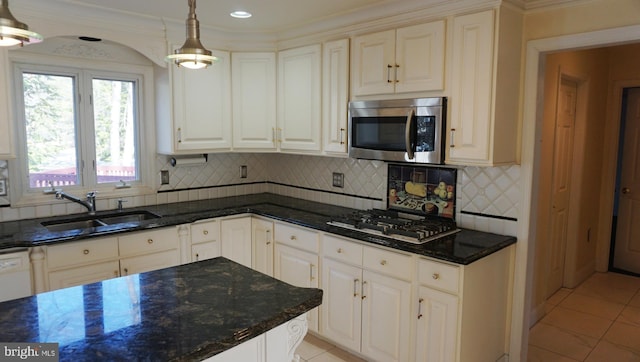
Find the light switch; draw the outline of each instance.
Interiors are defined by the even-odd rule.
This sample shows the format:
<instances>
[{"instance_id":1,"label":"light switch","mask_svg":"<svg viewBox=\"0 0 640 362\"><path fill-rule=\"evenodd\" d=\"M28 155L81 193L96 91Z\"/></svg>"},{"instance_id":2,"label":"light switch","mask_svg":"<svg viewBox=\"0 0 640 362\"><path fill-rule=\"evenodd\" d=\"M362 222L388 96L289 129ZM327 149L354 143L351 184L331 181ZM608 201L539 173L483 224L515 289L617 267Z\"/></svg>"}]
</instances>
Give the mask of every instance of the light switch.
<instances>
[{"instance_id":1,"label":"light switch","mask_svg":"<svg viewBox=\"0 0 640 362\"><path fill-rule=\"evenodd\" d=\"M343 188L344 186L344 174L342 173L333 172L333 186L336 187Z\"/></svg>"}]
</instances>

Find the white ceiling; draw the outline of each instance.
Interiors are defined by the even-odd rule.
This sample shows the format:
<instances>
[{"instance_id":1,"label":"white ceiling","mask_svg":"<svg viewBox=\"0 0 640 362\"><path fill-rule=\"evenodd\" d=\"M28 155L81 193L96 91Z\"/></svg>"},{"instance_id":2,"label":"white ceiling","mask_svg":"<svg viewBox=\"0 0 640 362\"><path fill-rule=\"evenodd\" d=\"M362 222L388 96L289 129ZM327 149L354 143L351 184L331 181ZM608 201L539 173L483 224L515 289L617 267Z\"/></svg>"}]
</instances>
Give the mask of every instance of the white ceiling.
<instances>
[{"instance_id":1,"label":"white ceiling","mask_svg":"<svg viewBox=\"0 0 640 362\"><path fill-rule=\"evenodd\" d=\"M254 32L276 33L307 25L333 17L354 14L365 8L369 9L385 7L395 7L401 9L421 3L422 8L433 0L412 0L201 0L196 2L196 13L201 25L215 28L226 31L239 33L246 32ZM113 9L127 13L140 14L172 21L185 22L188 12L188 0L73 0L69 2L79 5L88 5L93 8ZM235 10L244 10L252 13L253 17L246 19L237 19L230 17L229 13Z\"/></svg>"}]
</instances>

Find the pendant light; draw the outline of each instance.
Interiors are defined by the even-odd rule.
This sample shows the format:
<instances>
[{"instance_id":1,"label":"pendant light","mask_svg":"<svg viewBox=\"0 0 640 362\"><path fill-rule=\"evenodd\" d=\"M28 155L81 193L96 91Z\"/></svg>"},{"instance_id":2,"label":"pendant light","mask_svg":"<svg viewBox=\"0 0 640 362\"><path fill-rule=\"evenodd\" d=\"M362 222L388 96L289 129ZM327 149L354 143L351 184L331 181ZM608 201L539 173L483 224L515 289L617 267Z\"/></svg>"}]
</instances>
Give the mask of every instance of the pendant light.
<instances>
[{"instance_id":1,"label":"pendant light","mask_svg":"<svg viewBox=\"0 0 640 362\"><path fill-rule=\"evenodd\" d=\"M17 20L11 13L9 9L8 0L0 0L0 46L7 46L22 45L25 43L36 43L42 41L43 37L39 34L28 30L28 26L25 24Z\"/></svg>"},{"instance_id":2,"label":"pendant light","mask_svg":"<svg viewBox=\"0 0 640 362\"><path fill-rule=\"evenodd\" d=\"M195 14L196 2L195 0L188 0L189 12L186 22L186 33L187 37L182 47L174 51L174 53L167 56L165 60L169 62L174 62L176 65L186 67L192 69L199 69L207 67L217 60L216 56L212 56L212 52L204 48L204 47L200 41L199 22Z\"/></svg>"}]
</instances>

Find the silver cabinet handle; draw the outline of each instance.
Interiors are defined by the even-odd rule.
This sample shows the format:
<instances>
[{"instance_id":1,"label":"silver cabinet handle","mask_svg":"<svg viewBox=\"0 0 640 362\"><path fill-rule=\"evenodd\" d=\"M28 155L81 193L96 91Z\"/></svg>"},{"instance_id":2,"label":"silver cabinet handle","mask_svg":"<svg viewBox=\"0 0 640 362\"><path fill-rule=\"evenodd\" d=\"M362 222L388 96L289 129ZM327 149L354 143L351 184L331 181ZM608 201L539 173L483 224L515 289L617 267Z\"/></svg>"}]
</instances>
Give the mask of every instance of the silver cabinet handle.
<instances>
[{"instance_id":1,"label":"silver cabinet handle","mask_svg":"<svg viewBox=\"0 0 640 362\"><path fill-rule=\"evenodd\" d=\"M344 133L345 133L345 129L343 128L341 128L340 131L340 143L341 145L345 144L343 137Z\"/></svg>"},{"instance_id":2,"label":"silver cabinet handle","mask_svg":"<svg viewBox=\"0 0 640 362\"><path fill-rule=\"evenodd\" d=\"M178 128L177 133L177 137L178 143L181 143L181 128Z\"/></svg>"},{"instance_id":3,"label":"silver cabinet handle","mask_svg":"<svg viewBox=\"0 0 640 362\"><path fill-rule=\"evenodd\" d=\"M398 77L398 71L399 65L397 64L395 64L395 71L394 78L394 82L397 83L399 82Z\"/></svg>"},{"instance_id":4,"label":"silver cabinet handle","mask_svg":"<svg viewBox=\"0 0 640 362\"><path fill-rule=\"evenodd\" d=\"M277 141L276 134L276 129L274 128L272 128L272 141L275 146Z\"/></svg>"},{"instance_id":5,"label":"silver cabinet handle","mask_svg":"<svg viewBox=\"0 0 640 362\"><path fill-rule=\"evenodd\" d=\"M313 270L315 266L314 264L310 264L310 279L312 282L315 278L314 277Z\"/></svg>"},{"instance_id":6,"label":"silver cabinet handle","mask_svg":"<svg viewBox=\"0 0 640 362\"><path fill-rule=\"evenodd\" d=\"M455 147L454 137L455 133L455 129L453 128L451 128L450 133L450 141L451 139L450 147L453 148Z\"/></svg>"},{"instance_id":7,"label":"silver cabinet handle","mask_svg":"<svg viewBox=\"0 0 640 362\"><path fill-rule=\"evenodd\" d=\"M421 319L423 316L423 314L421 312L422 302L423 304L424 300L423 298L419 298L419 304L418 315L417 319Z\"/></svg>"},{"instance_id":8,"label":"silver cabinet handle","mask_svg":"<svg viewBox=\"0 0 640 362\"><path fill-rule=\"evenodd\" d=\"M390 73L392 68L392 65L388 64L387 67L387 81L388 83L392 83L392 81L390 77Z\"/></svg>"},{"instance_id":9,"label":"silver cabinet handle","mask_svg":"<svg viewBox=\"0 0 640 362\"><path fill-rule=\"evenodd\" d=\"M412 124L415 113L414 108L413 110L412 108L407 117L406 125L405 130L405 137L406 149L409 160L414 158L414 154L411 143L411 124Z\"/></svg>"},{"instance_id":10,"label":"silver cabinet handle","mask_svg":"<svg viewBox=\"0 0 640 362\"><path fill-rule=\"evenodd\" d=\"M359 281L359 279L354 279L354 281L353 296L356 297L358 295L357 290L357 285Z\"/></svg>"}]
</instances>

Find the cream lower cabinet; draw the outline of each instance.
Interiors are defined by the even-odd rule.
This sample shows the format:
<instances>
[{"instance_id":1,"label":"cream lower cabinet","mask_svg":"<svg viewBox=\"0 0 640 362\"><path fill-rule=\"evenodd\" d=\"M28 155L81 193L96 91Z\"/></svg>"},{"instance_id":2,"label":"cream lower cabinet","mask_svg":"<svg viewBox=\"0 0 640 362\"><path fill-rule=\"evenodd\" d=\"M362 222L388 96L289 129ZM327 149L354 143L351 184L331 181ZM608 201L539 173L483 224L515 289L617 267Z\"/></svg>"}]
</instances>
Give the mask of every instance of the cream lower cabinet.
<instances>
[{"instance_id":1,"label":"cream lower cabinet","mask_svg":"<svg viewBox=\"0 0 640 362\"><path fill-rule=\"evenodd\" d=\"M319 234L314 231L280 223L275 223L274 228L275 241L274 258L274 277L295 286L300 287L319 288L319 258L318 254L319 240ZM319 332L318 316L319 317L318 307L308 312L309 331Z\"/></svg>"},{"instance_id":2,"label":"cream lower cabinet","mask_svg":"<svg viewBox=\"0 0 640 362\"><path fill-rule=\"evenodd\" d=\"M36 290L39 292L92 283L120 276L144 272L177 265L181 262L178 237L174 227L131 233L116 237L95 238L90 240L64 243L46 247L45 268L37 268L40 272L33 274L37 285L42 285L45 290Z\"/></svg>"},{"instance_id":3,"label":"cream lower cabinet","mask_svg":"<svg viewBox=\"0 0 640 362\"><path fill-rule=\"evenodd\" d=\"M322 309L322 335L373 360L386 361L408 361L410 354L410 338L411 274L413 261L411 256L361 245L355 242L324 235L323 244L322 286L325 294Z\"/></svg>"},{"instance_id":4,"label":"cream lower cabinet","mask_svg":"<svg viewBox=\"0 0 640 362\"><path fill-rule=\"evenodd\" d=\"M507 337L507 313L512 290L510 277L512 270L514 247L510 246L468 265L456 265L419 257L417 264L417 280L419 284L416 301L415 360L428 362L469 361L496 361L505 357L505 348Z\"/></svg>"},{"instance_id":5,"label":"cream lower cabinet","mask_svg":"<svg viewBox=\"0 0 640 362\"><path fill-rule=\"evenodd\" d=\"M190 225L191 247L191 262L199 261L214 258L221 255L220 226L220 221L216 219L209 219L196 222Z\"/></svg>"},{"instance_id":6,"label":"cream lower cabinet","mask_svg":"<svg viewBox=\"0 0 640 362\"><path fill-rule=\"evenodd\" d=\"M252 264L252 220L251 216L244 216L240 217L225 219L221 219L220 224L221 252L222 256L241 264L247 267L251 268Z\"/></svg>"},{"instance_id":7,"label":"cream lower cabinet","mask_svg":"<svg viewBox=\"0 0 640 362\"><path fill-rule=\"evenodd\" d=\"M274 253L273 230L273 221L267 219L252 217L251 221L252 229L252 267L253 269L273 277L274 269Z\"/></svg>"}]
</instances>

